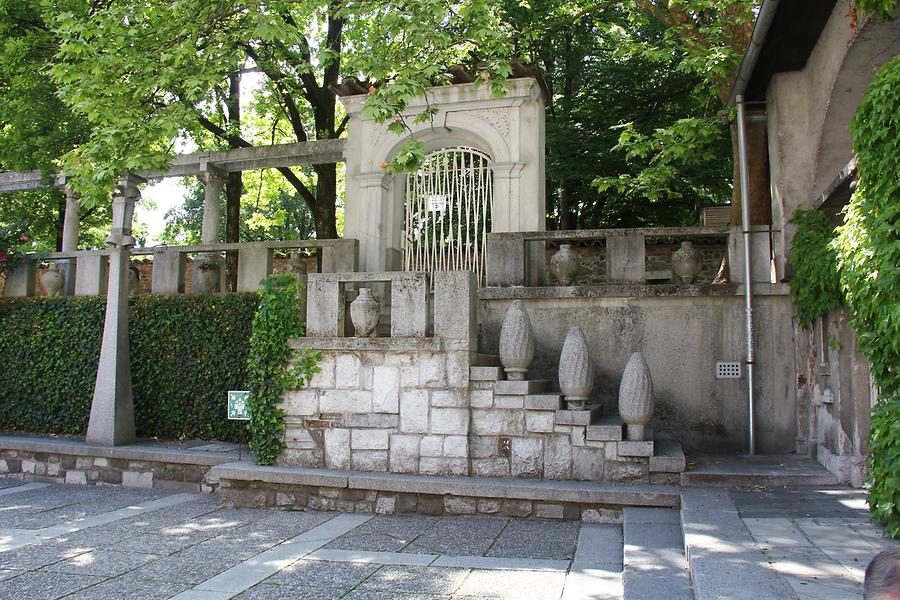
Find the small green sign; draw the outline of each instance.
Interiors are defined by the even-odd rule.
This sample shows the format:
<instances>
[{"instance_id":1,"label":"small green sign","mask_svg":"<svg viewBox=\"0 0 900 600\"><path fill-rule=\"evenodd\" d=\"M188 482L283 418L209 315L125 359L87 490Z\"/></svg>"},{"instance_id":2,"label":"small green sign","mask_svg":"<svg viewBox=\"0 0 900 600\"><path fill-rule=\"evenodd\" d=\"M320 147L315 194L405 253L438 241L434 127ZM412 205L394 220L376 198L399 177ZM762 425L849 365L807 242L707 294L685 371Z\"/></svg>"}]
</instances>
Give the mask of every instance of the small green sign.
<instances>
[{"instance_id":1,"label":"small green sign","mask_svg":"<svg viewBox=\"0 0 900 600\"><path fill-rule=\"evenodd\" d=\"M249 391L228 391L227 394L228 401L227 416L228 420L250 420L249 408L248 403Z\"/></svg>"}]
</instances>

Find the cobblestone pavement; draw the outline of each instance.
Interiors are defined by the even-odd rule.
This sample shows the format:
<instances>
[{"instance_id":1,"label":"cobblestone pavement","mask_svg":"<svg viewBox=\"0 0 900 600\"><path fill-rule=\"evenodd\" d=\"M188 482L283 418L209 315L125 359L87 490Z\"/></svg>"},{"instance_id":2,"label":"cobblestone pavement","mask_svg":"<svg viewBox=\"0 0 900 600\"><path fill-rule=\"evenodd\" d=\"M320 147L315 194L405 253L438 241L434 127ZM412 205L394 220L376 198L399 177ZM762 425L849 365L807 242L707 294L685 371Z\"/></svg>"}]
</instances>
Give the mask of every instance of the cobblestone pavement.
<instances>
[{"instance_id":1,"label":"cobblestone pavement","mask_svg":"<svg viewBox=\"0 0 900 600\"><path fill-rule=\"evenodd\" d=\"M676 509L627 509L624 526L482 517L394 517L360 514L222 508L209 496L105 486L68 486L0 479L0 599L162 599L197 600L290 598L396 600L500 598L534 600L693 598ZM737 510L771 568L787 581L797 598L859 598L864 567L877 552L889 545L867 521L863 493L837 489L730 493Z\"/></svg>"}]
</instances>

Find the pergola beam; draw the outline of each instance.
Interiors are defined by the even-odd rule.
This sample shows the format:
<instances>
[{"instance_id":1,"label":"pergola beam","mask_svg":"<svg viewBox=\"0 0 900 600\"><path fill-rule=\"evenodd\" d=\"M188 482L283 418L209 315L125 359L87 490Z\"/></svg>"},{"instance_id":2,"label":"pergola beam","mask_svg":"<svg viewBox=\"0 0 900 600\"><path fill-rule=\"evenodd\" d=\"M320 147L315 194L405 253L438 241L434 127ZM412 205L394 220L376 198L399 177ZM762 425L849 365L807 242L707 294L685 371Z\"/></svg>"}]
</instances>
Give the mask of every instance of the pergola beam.
<instances>
[{"instance_id":1,"label":"pergola beam","mask_svg":"<svg viewBox=\"0 0 900 600\"><path fill-rule=\"evenodd\" d=\"M167 170L157 170L137 171L136 174L145 179L194 176L207 171L212 167L218 171L228 172L344 162L345 139L334 139L242 148L216 152L205 152L177 155ZM46 181L39 170L25 173L7 172L0 173L0 193L4 193L37 189L45 185ZM59 174L52 184L56 186L63 186L66 180Z\"/></svg>"}]
</instances>

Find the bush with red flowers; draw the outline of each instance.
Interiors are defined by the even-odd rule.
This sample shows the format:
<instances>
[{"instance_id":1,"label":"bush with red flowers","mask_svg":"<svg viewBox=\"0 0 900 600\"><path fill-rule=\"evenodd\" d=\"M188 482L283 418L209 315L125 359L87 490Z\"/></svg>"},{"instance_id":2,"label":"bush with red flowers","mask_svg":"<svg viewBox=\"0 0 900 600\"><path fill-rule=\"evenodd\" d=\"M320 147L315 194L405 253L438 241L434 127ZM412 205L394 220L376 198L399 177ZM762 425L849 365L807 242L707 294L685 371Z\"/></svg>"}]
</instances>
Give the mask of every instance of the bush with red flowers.
<instances>
[{"instance_id":1,"label":"bush with red flowers","mask_svg":"<svg viewBox=\"0 0 900 600\"><path fill-rule=\"evenodd\" d=\"M5 276L6 271L13 269L25 253L24 246L30 243L25 227L17 224L12 224L7 226L0 226L0 275Z\"/></svg>"}]
</instances>

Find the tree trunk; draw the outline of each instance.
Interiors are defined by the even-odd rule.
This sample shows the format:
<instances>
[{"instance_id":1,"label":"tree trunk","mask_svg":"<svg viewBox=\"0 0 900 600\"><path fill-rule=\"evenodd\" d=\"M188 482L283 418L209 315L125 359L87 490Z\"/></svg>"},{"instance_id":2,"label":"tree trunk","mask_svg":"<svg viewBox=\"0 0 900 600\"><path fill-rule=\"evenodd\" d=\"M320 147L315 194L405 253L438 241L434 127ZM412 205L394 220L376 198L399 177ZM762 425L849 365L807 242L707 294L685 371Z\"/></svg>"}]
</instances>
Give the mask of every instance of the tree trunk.
<instances>
[{"instance_id":1,"label":"tree trunk","mask_svg":"<svg viewBox=\"0 0 900 600\"><path fill-rule=\"evenodd\" d=\"M225 243L240 243L240 217L241 197L243 189L241 171L229 172L225 187L226 195L226 218ZM229 93L227 102L228 122L230 129L240 135L241 112L240 107L240 73L235 73L229 76ZM238 253L232 251L226 253L226 289L236 292L237 286ZM228 146L235 148L239 147L235 141L231 141Z\"/></svg>"},{"instance_id":2,"label":"tree trunk","mask_svg":"<svg viewBox=\"0 0 900 600\"><path fill-rule=\"evenodd\" d=\"M337 187L336 164L322 164L314 167L317 176L316 199L317 209L313 213L317 239L334 239L338 237L336 226L336 207Z\"/></svg>"},{"instance_id":3,"label":"tree trunk","mask_svg":"<svg viewBox=\"0 0 900 600\"><path fill-rule=\"evenodd\" d=\"M62 251L63 236L66 208L66 200L65 195L55 188L50 189L51 198L55 196L56 198L57 210L57 217L55 225L55 230L56 236L55 245L56 251Z\"/></svg>"}]
</instances>

